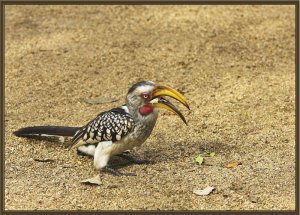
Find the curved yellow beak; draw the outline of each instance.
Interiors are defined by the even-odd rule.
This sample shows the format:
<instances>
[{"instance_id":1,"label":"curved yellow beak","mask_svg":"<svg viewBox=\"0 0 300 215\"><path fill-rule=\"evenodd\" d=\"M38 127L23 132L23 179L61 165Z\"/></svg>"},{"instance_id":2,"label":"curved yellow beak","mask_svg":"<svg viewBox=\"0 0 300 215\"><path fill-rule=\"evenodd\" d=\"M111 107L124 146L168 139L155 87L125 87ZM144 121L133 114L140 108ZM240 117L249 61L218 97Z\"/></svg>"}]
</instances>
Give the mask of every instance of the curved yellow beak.
<instances>
[{"instance_id":1,"label":"curved yellow beak","mask_svg":"<svg viewBox=\"0 0 300 215\"><path fill-rule=\"evenodd\" d=\"M160 98L158 102L156 103L152 103L151 106L158 108L162 108L172 112L178 115L187 126L187 122L185 118L181 112L171 103L167 100L163 98Z\"/></svg>"},{"instance_id":2,"label":"curved yellow beak","mask_svg":"<svg viewBox=\"0 0 300 215\"><path fill-rule=\"evenodd\" d=\"M163 96L168 96L173 98L181 103L189 109L190 109L186 98L180 93L176 90L170 87L162 86L157 86L152 95L152 99L150 102L151 106L158 108L162 108L172 112L178 115L183 121L187 126L187 124L186 120L180 111L171 103L167 100L162 97Z\"/></svg>"},{"instance_id":3,"label":"curved yellow beak","mask_svg":"<svg viewBox=\"0 0 300 215\"><path fill-rule=\"evenodd\" d=\"M190 109L186 99L181 93L174 89L170 87L164 86L157 86L154 91L153 95L153 99L162 96L169 96L173 98L181 103L189 109Z\"/></svg>"}]
</instances>

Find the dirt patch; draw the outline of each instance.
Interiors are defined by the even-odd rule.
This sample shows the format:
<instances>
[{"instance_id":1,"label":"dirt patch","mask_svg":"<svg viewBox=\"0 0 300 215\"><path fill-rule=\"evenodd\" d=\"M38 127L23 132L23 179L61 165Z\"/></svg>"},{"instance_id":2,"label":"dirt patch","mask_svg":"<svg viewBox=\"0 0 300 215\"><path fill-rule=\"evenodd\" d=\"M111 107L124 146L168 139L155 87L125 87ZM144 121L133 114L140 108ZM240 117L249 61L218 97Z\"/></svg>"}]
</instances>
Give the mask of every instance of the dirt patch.
<instances>
[{"instance_id":1,"label":"dirt patch","mask_svg":"<svg viewBox=\"0 0 300 215\"><path fill-rule=\"evenodd\" d=\"M10 210L112 210L140 209L155 210L207 210L270 209L274 210L295 209L295 23L295 6L5 6L5 62L5 209ZM122 171L138 173L136 177L116 177L105 174L100 174L101 186L84 185L79 182L97 175L91 159L77 156L69 147L69 142L55 144L48 141L30 140L13 136L12 131L25 126L40 125L61 125L82 126L100 112L124 103L125 94L130 86L140 80L149 80L174 87L184 93L190 102L191 112L181 108L190 126L186 126L174 115L161 114L152 135L141 148L134 150L135 155L155 160L155 165L129 165L121 166ZM209 196L196 196L192 189L202 189L211 185L216 188ZM92 105L83 101L99 97L114 98L112 102ZM197 165L194 159L198 154L215 152L215 156L207 158L202 165ZM233 169L225 166L233 160L242 163ZM123 160L113 159L113 164L124 164ZM46 159L52 162L39 162Z\"/></svg>"}]
</instances>

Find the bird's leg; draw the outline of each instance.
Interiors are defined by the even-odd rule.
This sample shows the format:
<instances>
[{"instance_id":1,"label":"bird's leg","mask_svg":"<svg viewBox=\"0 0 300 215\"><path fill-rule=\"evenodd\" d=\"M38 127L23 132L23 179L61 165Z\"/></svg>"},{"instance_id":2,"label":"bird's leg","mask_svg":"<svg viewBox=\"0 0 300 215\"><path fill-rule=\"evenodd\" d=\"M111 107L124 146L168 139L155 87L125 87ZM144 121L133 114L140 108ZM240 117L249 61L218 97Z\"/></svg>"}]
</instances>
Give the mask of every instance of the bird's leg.
<instances>
[{"instance_id":1,"label":"bird's leg","mask_svg":"<svg viewBox=\"0 0 300 215\"><path fill-rule=\"evenodd\" d=\"M147 159L141 160L134 157L127 152L123 152L122 154L118 154L116 155L127 160L131 162L131 163L138 164L151 164L155 162L152 161Z\"/></svg>"},{"instance_id":2,"label":"bird's leg","mask_svg":"<svg viewBox=\"0 0 300 215\"><path fill-rule=\"evenodd\" d=\"M136 174L132 173L123 173L117 170L112 168L113 167L111 167L106 166L102 168L102 170L116 176L137 176Z\"/></svg>"}]
</instances>

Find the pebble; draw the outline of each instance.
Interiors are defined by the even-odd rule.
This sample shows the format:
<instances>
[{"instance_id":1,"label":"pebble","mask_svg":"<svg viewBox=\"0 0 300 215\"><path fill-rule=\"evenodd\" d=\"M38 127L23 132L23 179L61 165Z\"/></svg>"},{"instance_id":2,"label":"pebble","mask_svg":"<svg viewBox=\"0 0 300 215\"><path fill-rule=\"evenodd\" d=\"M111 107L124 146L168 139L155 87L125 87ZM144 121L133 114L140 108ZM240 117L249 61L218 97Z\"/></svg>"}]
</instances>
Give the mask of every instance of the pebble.
<instances>
[{"instance_id":1,"label":"pebble","mask_svg":"<svg viewBox=\"0 0 300 215\"><path fill-rule=\"evenodd\" d=\"M252 203L257 203L258 200L256 196L250 195L249 198Z\"/></svg>"}]
</instances>

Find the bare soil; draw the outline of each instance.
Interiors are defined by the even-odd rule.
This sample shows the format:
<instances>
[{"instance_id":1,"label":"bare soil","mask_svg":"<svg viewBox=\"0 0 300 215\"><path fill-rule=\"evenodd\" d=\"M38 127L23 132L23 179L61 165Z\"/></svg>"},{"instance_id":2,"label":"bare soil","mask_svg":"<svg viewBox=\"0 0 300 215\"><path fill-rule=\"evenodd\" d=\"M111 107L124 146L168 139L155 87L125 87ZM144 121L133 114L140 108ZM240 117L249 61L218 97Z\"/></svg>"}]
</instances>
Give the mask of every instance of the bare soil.
<instances>
[{"instance_id":1,"label":"bare soil","mask_svg":"<svg viewBox=\"0 0 300 215\"><path fill-rule=\"evenodd\" d=\"M295 6L222 6L218 5L186 6L44 6L5 6L5 210L227 210L295 210ZM186 117L189 125L185 126L177 116L162 111L152 135L142 146L131 152L138 157L152 159L157 163L150 165L129 165L121 159L113 159L112 163L122 171L137 173L137 177L118 177L100 173L101 186L84 185L81 181L99 174L94 168L92 159L78 156L70 147L69 140L63 143L28 139L15 137L12 132L22 127L37 125L59 125L82 126L101 112L123 104L127 89L138 80L149 80L176 88L188 98L191 108L191 112L176 103ZM211 185L216 188L209 196L197 196L192 192L194 188L202 189ZM98 97L113 98L114 101L93 105L84 101ZM198 165L194 160L197 155L215 152L215 157L205 157L203 165ZM242 164L232 168L226 168L230 161L236 161Z\"/></svg>"}]
</instances>

